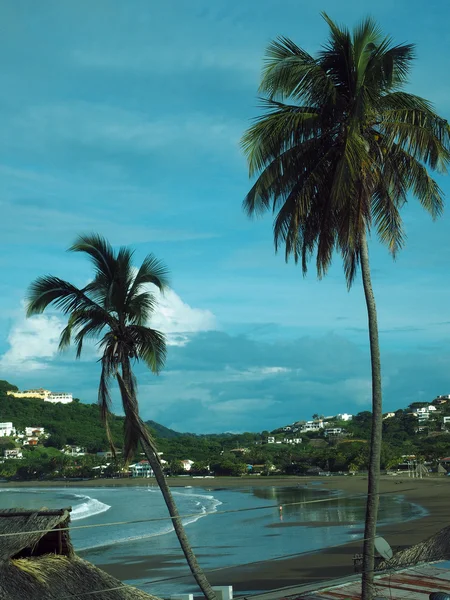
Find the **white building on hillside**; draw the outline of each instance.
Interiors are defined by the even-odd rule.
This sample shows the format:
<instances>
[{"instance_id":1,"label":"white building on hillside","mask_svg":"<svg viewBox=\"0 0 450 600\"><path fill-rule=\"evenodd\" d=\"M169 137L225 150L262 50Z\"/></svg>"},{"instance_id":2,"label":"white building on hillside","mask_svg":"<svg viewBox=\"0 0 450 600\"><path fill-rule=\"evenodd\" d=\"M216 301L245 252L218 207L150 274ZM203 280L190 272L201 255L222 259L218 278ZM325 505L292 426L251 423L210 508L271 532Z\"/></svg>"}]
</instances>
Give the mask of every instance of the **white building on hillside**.
<instances>
[{"instance_id":1,"label":"white building on hillside","mask_svg":"<svg viewBox=\"0 0 450 600\"><path fill-rule=\"evenodd\" d=\"M187 459L189 460L182 460L181 463L185 471L190 471L194 462L194 461Z\"/></svg>"},{"instance_id":2,"label":"white building on hillside","mask_svg":"<svg viewBox=\"0 0 450 600\"><path fill-rule=\"evenodd\" d=\"M334 428L328 428L324 430L324 435L328 437L329 436L340 436L344 434L346 432L341 428L338 427Z\"/></svg>"},{"instance_id":3,"label":"white building on hillside","mask_svg":"<svg viewBox=\"0 0 450 600\"><path fill-rule=\"evenodd\" d=\"M16 434L16 430L13 426L13 422L2 422L4 423L0 423L0 437L8 437L13 436Z\"/></svg>"},{"instance_id":4,"label":"white building on hillside","mask_svg":"<svg viewBox=\"0 0 450 600\"><path fill-rule=\"evenodd\" d=\"M84 456L86 453L86 449L87 448L74 445L66 445L62 451L65 454L73 457L80 456Z\"/></svg>"},{"instance_id":5,"label":"white building on hillside","mask_svg":"<svg viewBox=\"0 0 450 600\"><path fill-rule=\"evenodd\" d=\"M132 477L147 477L145 478L153 477L154 475L152 468L147 460L143 460L131 465L130 464L129 469Z\"/></svg>"},{"instance_id":6,"label":"white building on hillside","mask_svg":"<svg viewBox=\"0 0 450 600\"><path fill-rule=\"evenodd\" d=\"M302 442L302 438L284 438L283 442L286 444L299 444Z\"/></svg>"},{"instance_id":7,"label":"white building on hillside","mask_svg":"<svg viewBox=\"0 0 450 600\"><path fill-rule=\"evenodd\" d=\"M13 448L15 449L5 449L4 452L4 458L7 459L22 459L23 455L21 450L17 448Z\"/></svg>"},{"instance_id":8,"label":"white building on hillside","mask_svg":"<svg viewBox=\"0 0 450 600\"><path fill-rule=\"evenodd\" d=\"M36 427L26 427L25 430L25 435L35 437L42 436L46 433L44 427L38 426L34 426Z\"/></svg>"},{"instance_id":9,"label":"white building on hillside","mask_svg":"<svg viewBox=\"0 0 450 600\"><path fill-rule=\"evenodd\" d=\"M68 393L50 393L45 399L44 397L44 401L48 402L55 403L67 404L72 402L73 398L72 394Z\"/></svg>"},{"instance_id":10,"label":"white building on hillside","mask_svg":"<svg viewBox=\"0 0 450 600\"><path fill-rule=\"evenodd\" d=\"M343 421L349 421L353 419L353 415L345 413L340 414L336 415L336 418Z\"/></svg>"},{"instance_id":11,"label":"white building on hillside","mask_svg":"<svg viewBox=\"0 0 450 600\"><path fill-rule=\"evenodd\" d=\"M433 405L427 405L429 406L420 407L413 409L413 415L417 417L419 421L424 421L429 419L431 415L437 411L436 407Z\"/></svg>"},{"instance_id":12,"label":"white building on hillside","mask_svg":"<svg viewBox=\"0 0 450 600\"><path fill-rule=\"evenodd\" d=\"M67 404L72 402L73 398L72 394L66 393L54 393L49 390L41 388L35 389L26 390L22 392L7 391L7 395L9 395L18 398L34 398L53 403L58 403Z\"/></svg>"},{"instance_id":13,"label":"white building on hillside","mask_svg":"<svg viewBox=\"0 0 450 600\"><path fill-rule=\"evenodd\" d=\"M323 420L319 420L317 421L307 421L302 427L300 431L303 432L314 431L318 431L323 428L324 428L324 422Z\"/></svg>"}]
</instances>

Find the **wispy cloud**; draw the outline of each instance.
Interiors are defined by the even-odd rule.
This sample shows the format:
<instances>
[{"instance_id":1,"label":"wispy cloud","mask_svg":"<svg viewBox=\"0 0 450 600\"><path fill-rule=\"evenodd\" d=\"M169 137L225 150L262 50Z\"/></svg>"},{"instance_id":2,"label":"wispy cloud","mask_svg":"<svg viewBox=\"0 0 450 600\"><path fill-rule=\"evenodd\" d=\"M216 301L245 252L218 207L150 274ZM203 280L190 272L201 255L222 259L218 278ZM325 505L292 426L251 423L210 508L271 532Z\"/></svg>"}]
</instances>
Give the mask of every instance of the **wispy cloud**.
<instances>
[{"instance_id":1,"label":"wispy cloud","mask_svg":"<svg viewBox=\"0 0 450 600\"><path fill-rule=\"evenodd\" d=\"M185 143L192 147L203 149L218 150L226 146L229 152L233 147L238 150L238 141L245 124L239 120L199 113L194 113L154 118L142 111L134 111L105 104L72 101L65 103L31 106L22 113L18 114L6 124L11 134L9 144L13 146L24 144L37 148L46 147L60 143L75 142L85 146L124 150L140 154L166 148L176 153L180 143Z\"/></svg>"}]
</instances>

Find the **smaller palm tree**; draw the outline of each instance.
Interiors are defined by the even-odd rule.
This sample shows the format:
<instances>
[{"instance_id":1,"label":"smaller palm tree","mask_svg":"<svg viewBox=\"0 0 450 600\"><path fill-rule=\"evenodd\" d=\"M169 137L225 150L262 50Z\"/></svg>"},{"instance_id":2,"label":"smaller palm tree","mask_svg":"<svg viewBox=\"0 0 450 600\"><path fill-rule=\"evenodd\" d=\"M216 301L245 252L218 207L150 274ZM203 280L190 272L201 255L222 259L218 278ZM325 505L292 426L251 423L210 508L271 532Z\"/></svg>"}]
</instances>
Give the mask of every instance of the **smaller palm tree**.
<instances>
[{"instance_id":1,"label":"smaller palm tree","mask_svg":"<svg viewBox=\"0 0 450 600\"><path fill-rule=\"evenodd\" d=\"M208 600L215 600L215 595L199 565L187 538L179 513L165 478L156 446L139 414L136 381L132 371L132 364L140 361L146 364L152 372L158 373L164 365L166 354L166 346L163 334L147 326L150 317L156 308L156 298L149 288L150 283L163 292L168 286L166 267L152 255L148 255L137 270L132 266L133 252L122 246L116 254L110 245L103 237L95 235L81 235L68 251L86 253L94 265L95 275L92 281L81 289L66 281L50 275L38 278L29 286L27 316L42 314L51 304L68 316L68 322L61 334L59 347L61 351L74 342L76 349L76 357L80 358L85 340L96 340L102 351L100 380L98 398L101 414L111 446L115 450L108 424L111 403L110 390L111 379L117 379L125 415L124 428L124 457L127 462L134 456L140 443L150 464L167 506L180 544L193 575L202 591Z\"/></svg>"}]
</instances>

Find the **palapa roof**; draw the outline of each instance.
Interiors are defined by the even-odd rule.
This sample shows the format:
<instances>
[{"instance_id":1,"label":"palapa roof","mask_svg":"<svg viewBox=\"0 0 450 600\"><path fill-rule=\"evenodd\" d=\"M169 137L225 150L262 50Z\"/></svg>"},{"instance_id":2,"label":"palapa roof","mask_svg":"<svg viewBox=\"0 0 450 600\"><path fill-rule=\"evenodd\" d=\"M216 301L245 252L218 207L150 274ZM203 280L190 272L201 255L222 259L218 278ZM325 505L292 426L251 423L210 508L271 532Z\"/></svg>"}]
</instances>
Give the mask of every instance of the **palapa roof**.
<instances>
[{"instance_id":1,"label":"palapa roof","mask_svg":"<svg viewBox=\"0 0 450 600\"><path fill-rule=\"evenodd\" d=\"M395 553L391 560L384 561L378 565L379 570L390 569L396 569L403 568L422 563L427 563L446 559L450 560L450 525L442 529L438 532L424 541L405 549Z\"/></svg>"},{"instance_id":2,"label":"palapa roof","mask_svg":"<svg viewBox=\"0 0 450 600\"><path fill-rule=\"evenodd\" d=\"M126 585L76 555L71 544L68 528L70 520L70 509L50 510L43 509L38 511L9 509L0 511L0 599L5 600L22 600L30 598L37 600L111 600L155 600L155 597L135 588Z\"/></svg>"}]
</instances>

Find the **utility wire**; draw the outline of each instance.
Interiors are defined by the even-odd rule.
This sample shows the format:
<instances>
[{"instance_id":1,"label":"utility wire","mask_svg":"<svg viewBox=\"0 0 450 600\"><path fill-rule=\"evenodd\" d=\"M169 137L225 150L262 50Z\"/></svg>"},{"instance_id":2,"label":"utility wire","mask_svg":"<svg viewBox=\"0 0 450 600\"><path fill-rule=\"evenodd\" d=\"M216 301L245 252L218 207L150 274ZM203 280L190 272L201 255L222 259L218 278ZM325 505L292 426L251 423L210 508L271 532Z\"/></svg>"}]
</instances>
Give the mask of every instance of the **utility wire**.
<instances>
[{"instance_id":1,"label":"utility wire","mask_svg":"<svg viewBox=\"0 0 450 600\"><path fill-rule=\"evenodd\" d=\"M275 508L295 506L299 506L359 498L365 498L369 495L366 493L350 495L336 495L328 498L305 501L301 501L281 504L280 503L261 506L232 509L208 511L204 513L194 513L182 515L178 517L167 516L155 518L92 524L71 526L63 528L59 528L59 531L69 531L107 527L111 527L134 524L138 524L192 518L201 518L205 516L255 511L256 510L267 510ZM40 530L35 530L4 533L0 533L0 537L12 537L30 534L47 533L50 529L42 529ZM393 494L399 494L397 490L386 492L379 492L378 496ZM419 488L408 488L400 490L402 493L408 491L413 491Z\"/></svg>"}]
</instances>

